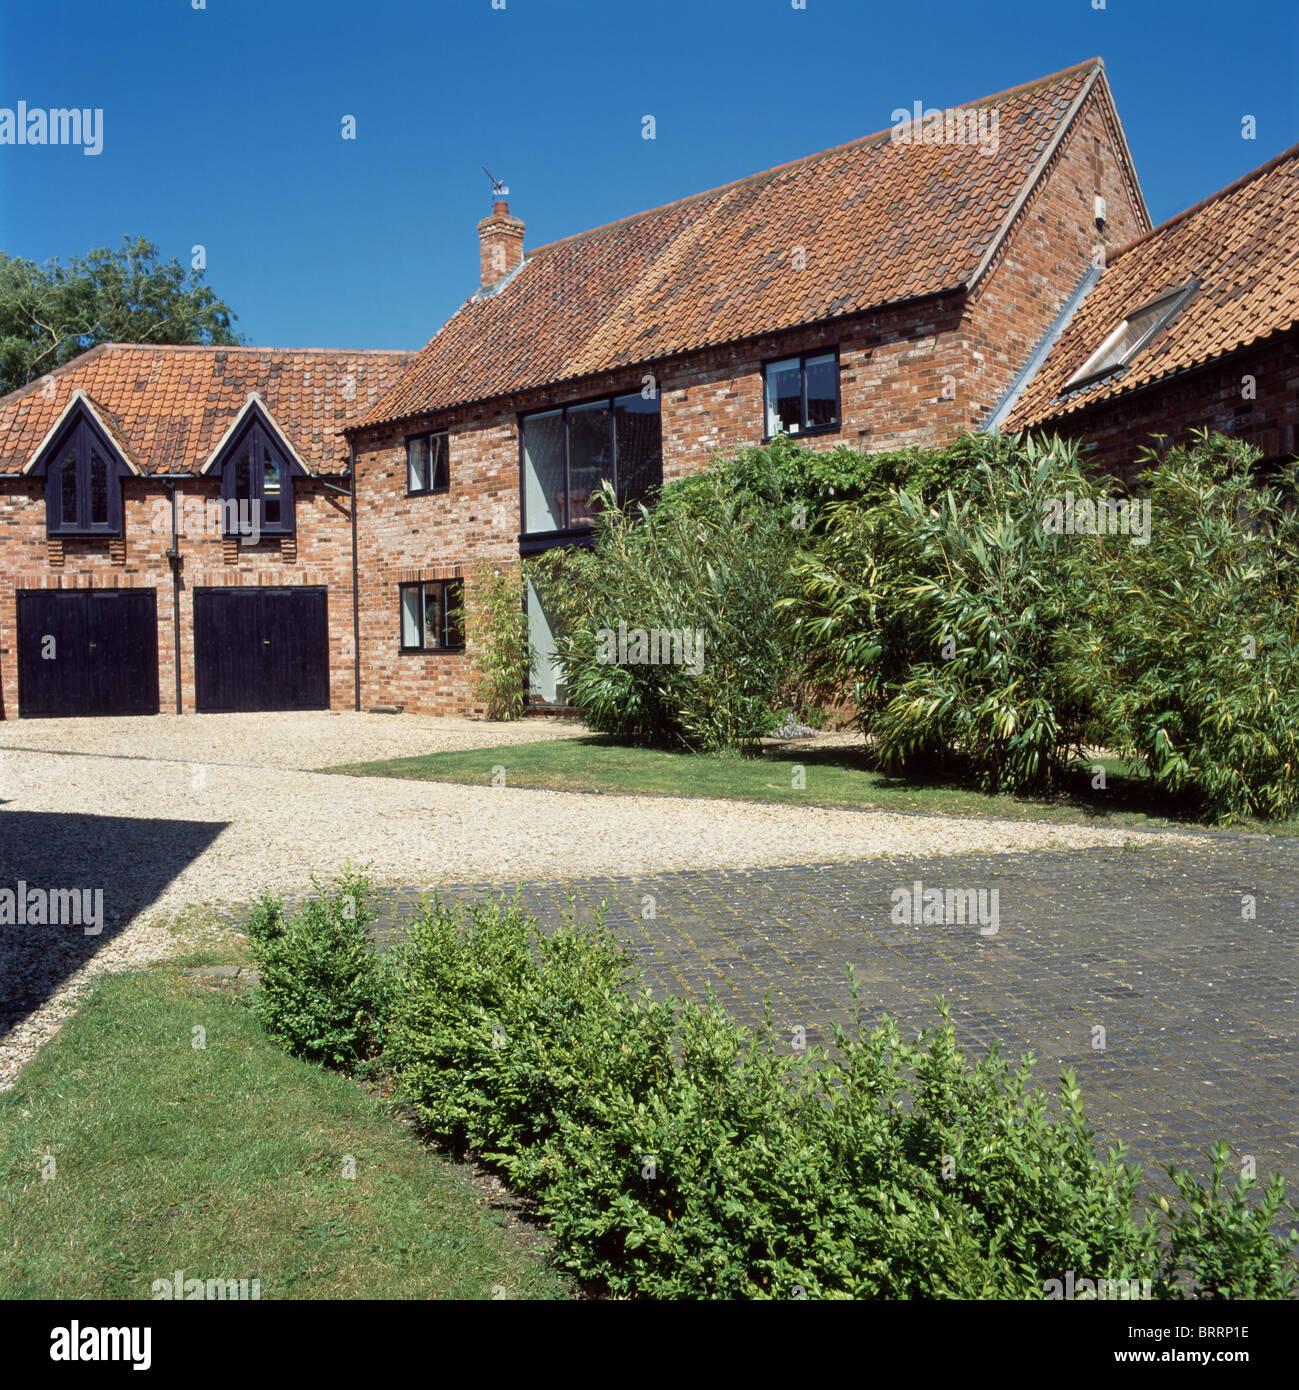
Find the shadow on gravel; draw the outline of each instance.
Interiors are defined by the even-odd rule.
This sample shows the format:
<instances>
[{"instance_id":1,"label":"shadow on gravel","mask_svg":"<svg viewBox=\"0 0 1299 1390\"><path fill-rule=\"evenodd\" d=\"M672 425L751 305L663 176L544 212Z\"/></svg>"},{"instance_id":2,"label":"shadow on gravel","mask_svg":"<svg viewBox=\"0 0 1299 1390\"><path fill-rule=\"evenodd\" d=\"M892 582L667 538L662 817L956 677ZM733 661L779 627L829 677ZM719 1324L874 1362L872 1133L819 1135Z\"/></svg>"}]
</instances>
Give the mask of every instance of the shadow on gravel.
<instances>
[{"instance_id":1,"label":"shadow on gravel","mask_svg":"<svg viewBox=\"0 0 1299 1390\"><path fill-rule=\"evenodd\" d=\"M170 882L212 843L225 827L225 822L125 818L18 811L0 813L0 1038L41 1005L71 975L118 935L134 916L154 903Z\"/></svg>"}]
</instances>

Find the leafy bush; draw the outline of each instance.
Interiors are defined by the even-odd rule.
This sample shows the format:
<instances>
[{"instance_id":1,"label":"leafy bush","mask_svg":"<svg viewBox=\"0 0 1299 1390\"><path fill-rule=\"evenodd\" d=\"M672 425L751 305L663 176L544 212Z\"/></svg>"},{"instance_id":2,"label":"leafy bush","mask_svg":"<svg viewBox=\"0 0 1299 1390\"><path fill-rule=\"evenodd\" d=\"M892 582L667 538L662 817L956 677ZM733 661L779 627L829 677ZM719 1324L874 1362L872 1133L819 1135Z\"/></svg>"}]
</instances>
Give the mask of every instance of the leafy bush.
<instances>
[{"instance_id":1,"label":"leafy bush","mask_svg":"<svg viewBox=\"0 0 1299 1390\"><path fill-rule=\"evenodd\" d=\"M249 932L261 981L255 1004L265 1027L290 1053L338 1067L350 1067L378 1051L380 1022L386 1005L386 976L376 958L366 929L376 916L375 894L369 878L348 868L330 891L313 879L319 896L306 900L292 917L284 919L279 899L262 898Z\"/></svg>"},{"instance_id":2,"label":"leafy bush","mask_svg":"<svg viewBox=\"0 0 1299 1390\"><path fill-rule=\"evenodd\" d=\"M522 717L526 702L527 684L532 662L522 576L518 565L496 566L484 560L474 566L472 590L471 651L475 669L475 695L484 702L489 719L507 721Z\"/></svg>"},{"instance_id":3,"label":"leafy bush","mask_svg":"<svg viewBox=\"0 0 1299 1390\"><path fill-rule=\"evenodd\" d=\"M653 513L642 506L622 508L610 489L603 494L592 551L552 553L528 571L547 605L558 617L557 652L566 672L568 696L593 729L639 742L682 745L707 750L743 747L771 729L775 696L788 667L786 626L774 609L787 581L792 535L773 510L748 504L713 478L684 490L665 489ZM637 632L686 634L682 650L669 662L628 659L610 644L618 635Z\"/></svg>"},{"instance_id":4,"label":"leafy bush","mask_svg":"<svg viewBox=\"0 0 1299 1390\"><path fill-rule=\"evenodd\" d=\"M772 1029L746 1030L718 1008L634 995L635 975L602 924L564 926L548 937L514 903L496 898L465 907L426 903L398 965L386 1059L429 1132L496 1160L516 1187L537 1199L565 1266L622 1294L661 1297L1042 1297L1071 1270L1094 1280L1149 1280L1150 1295L1285 1297L1292 1285L1294 1236L1277 1240L1269 1231L1285 1203L1279 1178L1256 1206L1246 1180L1224 1191L1220 1153L1208 1193L1172 1169L1179 1196L1159 1199L1159 1223L1138 1210L1140 1170L1125 1163L1120 1149L1098 1155L1073 1075L1064 1074L1057 1106L1030 1087L1031 1063L1010 1067L994 1052L972 1065L957 1047L949 1020L911 1044L890 1020L870 1034L837 1030L834 1050L797 1054L778 1048Z\"/></svg>"},{"instance_id":5,"label":"leafy bush","mask_svg":"<svg viewBox=\"0 0 1299 1390\"><path fill-rule=\"evenodd\" d=\"M283 896L268 893L262 895L254 904L250 914L246 929L254 947L284 935L285 927L283 908Z\"/></svg>"},{"instance_id":6,"label":"leafy bush","mask_svg":"<svg viewBox=\"0 0 1299 1390\"><path fill-rule=\"evenodd\" d=\"M1044 526L1044 502L1069 491L1089 497L1096 488L1080 471L1075 445L992 436L981 447L959 493L949 489L933 500L897 487L878 503L840 502L827 507L820 537L794 566L801 593L784 601L805 650L824 679L852 692L860 724L885 769L912 773L960 758L983 789L1008 793L1048 787L1059 781L1080 738L1082 713L1058 680L1054 646L1073 618L1082 574L1073 536L1050 533Z\"/></svg>"},{"instance_id":7,"label":"leafy bush","mask_svg":"<svg viewBox=\"0 0 1299 1390\"><path fill-rule=\"evenodd\" d=\"M1299 810L1299 515L1286 504L1284 488L1260 484L1253 477L1257 452L1240 442L1201 431L1190 444L1160 457L1148 450L1140 483L1152 510L1150 543L1137 546L1121 535L1078 538L1087 571L1099 581L1088 585L1069 630L1061 679L1089 712L1089 733L1134 762L1143 762L1155 784L1192 801L1203 814L1222 821L1252 816L1284 818Z\"/></svg>"}]
</instances>

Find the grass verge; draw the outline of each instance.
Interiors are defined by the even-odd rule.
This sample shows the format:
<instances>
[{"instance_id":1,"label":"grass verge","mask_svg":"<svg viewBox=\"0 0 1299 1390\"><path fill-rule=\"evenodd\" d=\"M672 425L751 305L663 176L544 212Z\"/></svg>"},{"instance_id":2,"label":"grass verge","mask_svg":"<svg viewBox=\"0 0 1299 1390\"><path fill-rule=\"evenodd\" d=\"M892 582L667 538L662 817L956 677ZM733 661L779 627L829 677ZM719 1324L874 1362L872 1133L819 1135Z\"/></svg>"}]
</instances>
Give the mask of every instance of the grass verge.
<instances>
[{"instance_id":1,"label":"grass verge","mask_svg":"<svg viewBox=\"0 0 1299 1390\"><path fill-rule=\"evenodd\" d=\"M186 1278L260 1279L262 1298L368 1299L564 1298L565 1286L544 1259L535 1234L508 1228L488 1197L476 1195L459 1169L430 1152L375 1099L345 1077L290 1058L267 1037L246 1005L242 981L189 974L198 957L142 972L104 976L77 1014L0 1098L0 1298L150 1298L152 1282L184 1269ZM342 1176L347 1155L355 1157L355 1179ZM46 1156L53 1156L55 1177L41 1179ZM192 1047L195 1027L205 1029L205 1048Z\"/></svg>"},{"instance_id":2,"label":"grass verge","mask_svg":"<svg viewBox=\"0 0 1299 1390\"><path fill-rule=\"evenodd\" d=\"M948 781L893 778L872 767L866 751L859 747L766 748L757 756L711 755L629 746L600 735L455 751L327 768L338 773L492 785L496 769L504 768L505 786L629 794L645 793L913 812L1155 828L1201 823L1167 805L1144 777L1130 774L1120 762L1106 761L1106 789L1093 790L1091 769L1079 769L1069 787L1054 797L1030 798L989 794ZM1237 828L1282 835L1299 835L1299 819L1282 822L1251 822Z\"/></svg>"}]
</instances>

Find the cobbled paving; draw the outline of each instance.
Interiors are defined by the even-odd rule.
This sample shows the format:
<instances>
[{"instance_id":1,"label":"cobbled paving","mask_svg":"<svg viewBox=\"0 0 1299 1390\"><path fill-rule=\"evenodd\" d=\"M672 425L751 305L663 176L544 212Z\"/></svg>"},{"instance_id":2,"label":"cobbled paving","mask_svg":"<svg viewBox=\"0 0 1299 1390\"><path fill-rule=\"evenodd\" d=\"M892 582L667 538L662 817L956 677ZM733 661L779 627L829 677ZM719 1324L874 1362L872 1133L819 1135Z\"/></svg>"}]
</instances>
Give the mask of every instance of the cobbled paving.
<instances>
[{"instance_id":1,"label":"cobbled paving","mask_svg":"<svg viewBox=\"0 0 1299 1390\"><path fill-rule=\"evenodd\" d=\"M976 1056L996 1039L1005 1055L1036 1054L1038 1084L1051 1084L1064 1067L1075 1070L1101 1144L1122 1141L1149 1172L1173 1160L1205 1171L1204 1148L1225 1139L1239 1160L1253 1155L1259 1176L1277 1170L1299 1185L1299 1092L1296 934L1299 926L1299 847L1279 839L1206 836L1187 851L1140 845L1132 849L859 861L743 871L705 871L521 885L522 903L550 927L570 912L589 920L603 901L606 923L627 945L653 991L703 998L709 990L738 1019L760 1024L768 995L777 1032L793 1044L794 1028L805 1029L808 1046L830 1041L833 1022L853 1023L848 967L854 968L865 1027L890 1014L913 1033L936 1022L935 998L947 1000L960 1043ZM897 926L891 919L893 890L921 881L927 887L999 890L997 934L984 935L975 924ZM375 933L382 942L400 938L421 891L389 890ZM475 898L502 885L466 884L439 890L445 898Z\"/></svg>"}]
</instances>

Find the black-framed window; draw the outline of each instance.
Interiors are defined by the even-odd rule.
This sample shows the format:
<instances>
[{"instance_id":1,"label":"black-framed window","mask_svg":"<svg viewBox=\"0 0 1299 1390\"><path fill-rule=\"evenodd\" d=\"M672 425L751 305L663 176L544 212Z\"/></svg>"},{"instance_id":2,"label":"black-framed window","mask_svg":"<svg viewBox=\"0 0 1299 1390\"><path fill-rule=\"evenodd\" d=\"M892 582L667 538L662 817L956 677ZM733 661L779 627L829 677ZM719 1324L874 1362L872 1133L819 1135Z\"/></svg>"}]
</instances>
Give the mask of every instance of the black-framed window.
<instances>
[{"instance_id":1,"label":"black-framed window","mask_svg":"<svg viewBox=\"0 0 1299 1390\"><path fill-rule=\"evenodd\" d=\"M59 436L46 467L46 528L49 535L117 536L123 533L123 517L121 480L129 471L117 453L89 417L84 414Z\"/></svg>"},{"instance_id":2,"label":"black-framed window","mask_svg":"<svg viewBox=\"0 0 1299 1390\"><path fill-rule=\"evenodd\" d=\"M841 418L838 351L833 350L791 356L764 364L765 438L770 439L781 434L796 436L841 429Z\"/></svg>"},{"instance_id":3,"label":"black-framed window","mask_svg":"<svg viewBox=\"0 0 1299 1390\"><path fill-rule=\"evenodd\" d=\"M292 463L271 429L255 416L241 430L224 452L220 471L223 508L223 533L228 536L247 536L254 522L260 534L271 536L293 535L295 528L294 493L294 471Z\"/></svg>"},{"instance_id":4,"label":"black-framed window","mask_svg":"<svg viewBox=\"0 0 1299 1390\"><path fill-rule=\"evenodd\" d=\"M463 580L451 579L399 585L399 601L401 633L401 650L408 651L464 650L464 613Z\"/></svg>"},{"instance_id":5,"label":"black-framed window","mask_svg":"<svg viewBox=\"0 0 1299 1390\"><path fill-rule=\"evenodd\" d=\"M525 535L588 531L594 522L598 491L607 480L623 503L642 500L662 483L662 443L660 401L657 391L648 396L641 392L613 395L560 408L520 415L521 529Z\"/></svg>"},{"instance_id":6,"label":"black-framed window","mask_svg":"<svg viewBox=\"0 0 1299 1390\"><path fill-rule=\"evenodd\" d=\"M407 495L449 491L449 441L447 432L431 432L407 438Z\"/></svg>"}]
</instances>

